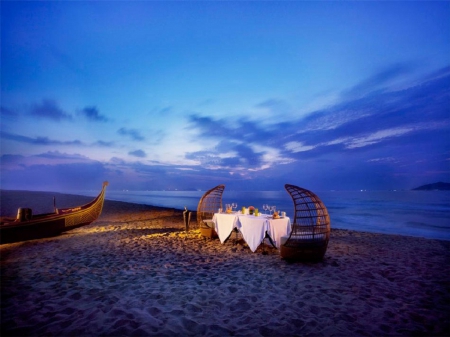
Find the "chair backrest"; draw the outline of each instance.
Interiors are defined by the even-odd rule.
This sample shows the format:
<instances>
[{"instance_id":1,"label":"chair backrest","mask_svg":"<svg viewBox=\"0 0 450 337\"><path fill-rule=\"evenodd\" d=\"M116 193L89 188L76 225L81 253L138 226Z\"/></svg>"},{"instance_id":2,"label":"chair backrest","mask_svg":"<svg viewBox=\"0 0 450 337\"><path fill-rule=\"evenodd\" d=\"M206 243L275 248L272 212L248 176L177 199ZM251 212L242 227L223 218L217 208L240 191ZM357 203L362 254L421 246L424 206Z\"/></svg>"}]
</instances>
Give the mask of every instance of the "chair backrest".
<instances>
[{"instance_id":1,"label":"chair backrest","mask_svg":"<svg viewBox=\"0 0 450 337\"><path fill-rule=\"evenodd\" d=\"M209 220L213 218L214 213L218 212L218 208L222 208L222 195L226 185L219 185L209 190L203 195L198 204L197 211L197 223L200 227L203 221L204 220Z\"/></svg>"},{"instance_id":2,"label":"chair backrest","mask_svg":"<svg viewBox=\"0 0 450 337\"><path fill-rule=\"evenodd\" d=\"M317 195L306 189L294 185L286 184L285 188L290 195L294 203L294 213L292 231L291 236L304 236L307 232L310 239L315 240L315 239L324 240L328 243L330 230L330 218L326 207ZM311 230L304 231L307 226Z\"/></svg>"}]
</instances>

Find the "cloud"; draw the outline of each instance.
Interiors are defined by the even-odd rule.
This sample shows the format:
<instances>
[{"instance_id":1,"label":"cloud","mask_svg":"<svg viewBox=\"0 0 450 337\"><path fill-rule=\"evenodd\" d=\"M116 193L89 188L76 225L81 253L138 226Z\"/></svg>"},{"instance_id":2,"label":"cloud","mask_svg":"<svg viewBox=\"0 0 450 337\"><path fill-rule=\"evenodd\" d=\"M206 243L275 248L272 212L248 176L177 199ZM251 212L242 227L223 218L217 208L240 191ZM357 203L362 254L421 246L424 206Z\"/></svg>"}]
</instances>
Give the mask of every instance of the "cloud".
<instances>
[{"instance_id":1,"label":"cloud","mask_svg":"<svg viewBox=\"0 0 450 337\"><path fill-rule=\"evenodd\" d=\"M129 129L122 127L117 131L118 133L119 134L123 136L129 136L132 140L137 141L141 141L145 140L145 137L142 136L138 130L134 129Z\"/></svg>"},{"instance_id":2,"label":"cloud","mask_svg":"<svg viewBox=\"0 0 450 337\"><path fill-rule=\"evenodd\" d=\"M115 145L115 143L113 142L108 142L100 140L99 140L92 144L93 146L106 147L114 147Z\"/></svg>"},{"instance_id":3,"label":"cloud","mask_svg":"<svg viewBox=\"0 0 450 337\"><path fill-rule=\"evenodd\" d=\"M274 136L273 129L279 126L287 126L284 124L275 123L264 128L257 123L246 118L237 119L231 124L225 119L214 119L208 116L201 116L197 114L188 115L189 128L199 129L200 137L207 139L209 138L220 139L235 140L239 142L247 143L258 142L269 139Z\"/></svg>"},{"instance_id":4,"label":"cloud","mask_svg":"<svg viewBox=\"0 0 450 337\"><path fill-rule=\"evenodd\" d=\"M399 137L414 130L414 128L410 127L401 127L399 128L395 128L380 130L362 137L356 137L348 140L346 146L349 149L362 147L367 146L378 143L389 138L395 137Z\"/></svg>"},{"instance_id":5,"label":"cloud","mask_svg":"<svg viewBox=\"0 0 450 337\"><path fill-rule=\"evenodd\" d=\"M0 164L2 168L7 167L13 165L11 166L21 165L22 162L25 157L21 155L18 155L6 154L1 156Z\"/></svg>"},{"instance_id":6,"label":"cloud","mask_svg":"<svg viewBox=\"0 0 450 337\"><path fill-rule=\"evenodd\" d=\"M393 157L384 157L380 158L373 158L366 160L369 162L376 162L380 163L387 162L396 162L397 160Z\"/></svg>"},{"instance_id":7,"label":"cloud","mask_svg":"<svg viewBox=\"0 0 450 337\"><path fill-rule=\"evenodd\" d=\"M78 188L91 182L107 180L117 189L206 189L220 183L226 184L227 188L239 190L246 189L278 188L287 182L315 189L407 188L422 183L443 180L450 174L448 167L450 120L450 73L443 71L405 89L374 91L356 99L349 99L284 123L275 122L270 125L253 121L250 117L229 120L195 114L189 115L187 128L192 132L195 141L207 145L198 150L185 153L186 165L168 165L158 161L132 162L116 157L107 162L99 163L73 154L51 153L25 158L18 156L2 157L2 181L12 186L28 181L28 186L40 184L39 175L57 173L63 181L68 180L71 174L78 174ZM58 141L42 137L35 138L2 132L0 136L30 144L39 143L57 145ZM137 129L120 128L117 133L135 140L145 139ZM129 151L130 157L143 158L144 150ZM115 146L111 143L98 141L97 146Z\"/></svg>"},{"instance_id":8,"label":"cloud","mask_svg":"<svg viewBox=\"0 0 450 337\"><path fill-rule=\"evenodd\" d=\"M13 140L13 141L35 145L52 146L88 146L109 147L113 147L115 143L113 142L108 142L99 140L91 144L87 144L79 140L63 141L47 138L49 137L41 137L39 136L34 138L17 134L1 131L0 134L0 138L3 139Z\"/></svg>"},{"instance_id":9,"label":"cloud","mask_svg":"<svg viewBox=\"0 0 450 337\"><path fill-rule=\"evenodd\" d=\"M29 113L33 116L39 118L50 119L56 121L69 120L73 119L71 115L63 111L54 100L44 99L40 104L36 104L30 109Z\"/></svg>"},{"instance_id":10,"label":"cloud","mask_svg":"<svg viewBox=\"0 0 450 337\"><path fill-rule=\"evenodd\" d=\"M269 118L276 119L284 119L288 116L292 115L292 108L287 101L280 99L270 98L255 105L256 108L266 110L269 114ZM261 113L257 115L262 118Z\"/></svg>"},{"instance_id":11,"label":"cloud","mask_svg":"<svg viewBox=\"0 0 450 337\"><path fill-rule=\"evenodd\" d=\"M3 169L0 179L3 188L8 189L20 189L50 191L74 191L94 189L99 189L103 181L108 180L112 173L101 162L89 161L91 162L67 163L62 163L54 165L43 164L39 164L27 166L21 169Z\"/></svg>"},{"instance_id":12,"label":"cloud","mask_svg":"<svg viewBox=\"0 0 450 337\"><path fill-rule=\"evenodd\" d=\"M361 97L376 90L380 90L387 85L392 81L404 75L412 72L413 68L410 64L402 63L397 63L383 69L376 73L372 76L361 82L348 90L343 92L344 98L353 99Z\"/></svg>"},{"instance_id":13,"label":"cloud","mask_svg":"<svg viewBox=\"0 0 450 337\"><path fill-rule=\"evenodd\" d=\"M315 148L317 146L308 146L304 144L301 142L292 141L285 144L285 148L289 151L296 153L296 152L300 152L309 151Z\"/></svg>"},{"instance_id":14,"label":"cloud","mask_svg":"<svg viewBox=\"0 0 450 337\"><path fill-rule=\"evenodd\" d=\"M100 115L98 109L94 106L90 106L92 107L85 107L81 112L81 114L85 116L88 119L94 121L103 122L107 122L108 120L108 118L102 115Z\"/></svg>"},{"instance_id":15,"label":"cloud","mask_svg":"<svg viewBox=\"0 0 450 337\"><path fill-rule=\"evenodd\" d=\"M263 153L257 153L251 146L241 143L224 140L213 150L209 151L201 151L186 153L185 158L198 161L204 166L211 168L217 167L228 168L232 168L236 170L239 170L247 168L257 168L263 164Z\"/></svg>"},{"instance_id":16,"label":"cloud","mask_svg":"<svg viewBox=\"0 0 450 337\"><path fill-rule=\"evenodd\" d=\"M39 154L30 156L14 155L3 155L1 158L1 167L2 171L16 169L25 170L32 166L41 165L55 165L62 164L81 163L94 162L91 159L83 155L78 154L74 154L64 153L57 151L51 151Z\"/></svg>"},{"instance_id":17,"label":"cloud","mask_svg":"<svg viewBox=\"0 0 450 337\"><path fill-rule=\"evenodd\" d=\"M136 151L131 151L128 153L129 155L141 158L145 158L147 156L145 152L142 150L134 150Z\"/></svg>"},{"instance_id":18,"label":"cloud","mask_svg":"<svg viewBox=\"0 0 450 337\"><path fill-rule=\"evenodd\" d=\"M389 84L391 80L409 72L407 67L391 68L361 83L367 84L359 88L368 91L365 96L346 100L285 123L276 122L268 124L254 122L246 118L231 121L195 114L189 116L189 128L197 130L196 137L217 145L208 149L186 154L186 158L197 161L206 168L213 170L223 170L236 174L256 174L260 169L260 174L275 175L299 171L294 168L301 164L301 169L305 174L314 176L320 172L343 179L346 174L370 181L364 174L357 173L347 167L351 163L353 167L366 170L366 174L378 177L372 180L373 184L381 182L380 168L380 164L385 169L384 173L391 175L398 174L399 167L408 167L405 177L417 171L413 162L422 157L427 157L434 153L439 162L432 163L427 159L427 165L438 165L442 167L443 154L448 153L448 136L444 135L450 131L450 75L445 68L425 81L417 83L401 90L390 90L388 85L384 91L370 90L380 84ZM267 100L261 103L261 107L277 106L277 100ZM401 165L399 160L376 160L376 158L402 158ZM322 162L323 167L316 167L317 162ZM336 184L331 178L330 183Z\"/></svg>"},{"instance_id":19,"label":"cloud","mask_svg":"<svg viewBox=\"0 0 450 337\"><path fill-rule=\"evenodd\" d=\"M222 158L218 156L216 152L214 151L205 151L207 150L203 151L189 152L185 154L185 158L191 160L193 160L199 162L201 166L208 167L218 167L222 165Z\"/></svg>"},{"instance_id":20,"label":"cloud","mask_svg":"<svg viewBox=\"0 0 450 337\"><path fill-rule=\"evenodd\" d=\"M44 145L48 146L59 145L71 145L84 146L85 144L79 140L65 141L54 140L47 137L38 137L34 138L20 135L6 132L0 132L0 137L4 139L14 140L14 141L31 144L36 145Z\"/></svg>"},{"instance_id":21,"label":"cloud","mask_svg":"<svg viewBox=\"0 0 450 337\"><path fill-rule=\"evenodd\" d=\"M319 147L323 147L339 145L344 145L339 150L348 149L355 149L370 146L384 142L392 142L395 138L402 137L410 133L426 132L428 131L435 132L441 129L447 129L450 123L444 121L440 123L433 123L411 124L395 128L383 129L353 137L350 136L346 137L342 137L313 145L305 145L304 143L295 141L289 142L285 144L285 148L293 153L311 151Z\"/></svg>"},{"instance_id":22,"label":"cloud","mask_svg":"<svg viewBox=\"0 0 450 337\"><path fill-rule=\"evenodd\" d=\"M415 135L436 132L437 130L448 129L450 122L450 98L448 94L450 90L450 74L417 85L404 90L372 94L360 99L347 101L326 109L313 113L297 122L301 131L294 133L286 132L284 145L290 142L302 143L318 153L324 151L319 147L328 146L334 146L333 150L341 150L344 148L335 146L340 144L349 149L355 149L374 145L383 146L394 139L398 141L410 134ZM414 142L421 142L417 138Z\"/></svg>"},{"instance_id":23,"label":"cloud","mask_svg":"<svg viewBox=\"0 0 450 337\"><path fill-rule=\"evenodd\" d=\"M259 103L255 105L256 108L265 109L278 114L283 113L289 112L291 109L287 101L284 100L271 98Z\"/></svg>"},{"instance_id":24,"label":"cloud","mask_svg":"<svg viewBox=\"0 0 450 337\"><path fill-rule=\"evenodd\" d=\"M80 160L89 160L89 158L83 155L79 154L74 154L62 153L58 151L48 151L48 152L36 155L36 157L40 157L50 159L56 159L61 160L59 159Z\"/></svg>"},{"instance_id":25,"label":"cloud","mask_svg":"<svg viewBox=\"0 0 450 337\"><path fill-rule=\"evenodd\" d=\"M163 115L171 112L173 108L170 106L163 108L159 110L159 113Z\"/></svg>"},{"instance_id":26,"label":"cloud","mask_svg":"<svg viewBox=\"0 0 450 337\"><path fill-rule=\"evenodd\" d=\"M246 143L242 143L240 144L236 144L236 146L234 146L234 149L237 153L237 157L239 158L241 165L243 165L248 168L253 168L258 167L261 165L262 159L261 161L262 154L260 153L256 153L250 145L249 147Z\"/></svg>"},{"instance_id":27,"label":"cloud","mask_svg":"<svg viewBox=\"0 0 450 337\"><path fill-rule=\"evenodd\" d=\"M231 140L222 140L216 147L216 149L186 153L184 158L199 162L203 167L211 169L224 168L230 169L234 171L239 171L247 169L257 170L262 168L266 162L264 151L256 151L254 147L245 143Z\"/></svg>"},{"instance_id":28,"label":"cloud","mask_svg":"<svg viewBox=\"0 0 450 337\"><path fill-rule=\"evenodd\" d=\"M17 112L3 106L0 107L0 112L2 117L17 117L18 115L18 113Z\"/></svg>"},{"instance_id":29,"label":"cloud","mask_svg":"<svg viewBox=\"0 0 450 337\"><path fill-rule=\"evenodd\" d=\"M160 107L156 107L150 110L149 115L161 115L163 116L169 114L173 112L173 107L171 106L167 106L162 108Z\"/></svg>"},{"instance_id":30,"label":"cloud","mask_svg":"<svg viewBox=\"0 0 450 337\"><path fill-rule=\"evenodd\" d=\"M446 66L439 69L426 75L423 79L424 82L444 77L450 76L450 65L448 66Z\"/></svg>"}]
</instances>

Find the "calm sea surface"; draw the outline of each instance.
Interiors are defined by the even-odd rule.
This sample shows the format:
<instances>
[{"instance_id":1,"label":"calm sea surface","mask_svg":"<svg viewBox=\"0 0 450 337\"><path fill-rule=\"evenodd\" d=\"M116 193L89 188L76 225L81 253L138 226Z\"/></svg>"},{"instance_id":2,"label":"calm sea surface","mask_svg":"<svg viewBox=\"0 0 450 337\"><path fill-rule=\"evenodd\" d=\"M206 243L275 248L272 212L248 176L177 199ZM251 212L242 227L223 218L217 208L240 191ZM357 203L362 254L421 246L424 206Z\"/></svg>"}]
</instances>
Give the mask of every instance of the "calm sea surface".
<instances>
[{"instance_id":1,"label":"calm sea surface","mask_svg":"<svg viewBox=\"0 0 450 337\"><path fill-rule=\"evenodd\" d=\"M450 191L328 191L324 192L315 192L325 204L330 214L332 228L350 229L352 230L407 235L446 240L450 240ZM107 191L106 199L181 209L185 206L190 210L196 210L198 202L205 191ZM292 218L293 210L293 203L286 191L259 191L255 192L229 191L225 190L223 197L223 204L236 202L239 208L252 205L262 210L262 205L266 203L277 206L277 210L285 211ZM94 196L99 192L91 191L78 194Z\"/></svg>"},{"instance_id":2,"label":"calm sea surface","mask_svg":"<svg viewBox=\"0 0 450 337\"><path fill-rule=\"evenodd\" d=\"M407 235L446 240L450 240L450 191L326 191L322 192L314 191L321 199L329 210L332 228L337 228L372 232ZM182 209L186 206L189 210L194 211L204 191L122 191L106 190L106 199L172 208ZM243 206L254 206L263 212L263 203L276 206L277 210L284 211L292 218L293 212L293 203L287 191L258 191L246 192L225 190L223 197L223 205L234 202L238 204L238 210ZM18 207L38 207L30 205L23 205L22 200L15 200L14 207L9 207L8 194L3 194L1 200L1 215L15 216ZM96 189L91 191L67 191L61 192L94 197L99 193ZM52 211L52 199L49 197L44 204L50 208L38 213L43 213ZM61 196L56 198L58 206L62 204L63 200Z\"/></svg>"}]
</instances>

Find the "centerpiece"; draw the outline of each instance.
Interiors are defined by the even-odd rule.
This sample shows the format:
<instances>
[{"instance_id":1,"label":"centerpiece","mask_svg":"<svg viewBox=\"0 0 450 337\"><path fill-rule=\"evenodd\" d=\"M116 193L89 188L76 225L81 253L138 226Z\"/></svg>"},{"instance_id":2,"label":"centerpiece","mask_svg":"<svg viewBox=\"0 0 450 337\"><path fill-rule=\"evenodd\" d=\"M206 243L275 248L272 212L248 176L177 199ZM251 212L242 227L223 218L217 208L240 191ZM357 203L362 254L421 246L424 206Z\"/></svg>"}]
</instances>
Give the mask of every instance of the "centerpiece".
<instances>
[{"instance_id":1,"label":"centerpiece","mask_svg":"<svg viewBox=\"0 0 450 337\"><path fill-rule=\"evenodd\" d=\"M255 210L254 206L250 206L248 207L249 211L249 214L252 215L253 215L253 214Z\"/></svg>"}]
</instances>

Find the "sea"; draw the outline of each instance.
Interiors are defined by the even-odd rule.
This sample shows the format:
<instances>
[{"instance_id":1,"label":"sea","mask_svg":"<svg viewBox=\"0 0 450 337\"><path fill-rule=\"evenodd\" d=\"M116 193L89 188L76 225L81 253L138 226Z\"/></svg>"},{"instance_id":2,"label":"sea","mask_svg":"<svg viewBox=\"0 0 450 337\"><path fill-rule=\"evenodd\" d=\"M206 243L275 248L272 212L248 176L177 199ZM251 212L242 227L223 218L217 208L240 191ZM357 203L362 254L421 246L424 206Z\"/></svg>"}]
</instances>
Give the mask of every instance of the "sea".
<instances>
[{"instance_id":1,"label":"sea","mask_svg":"<svg viewBox=\"0 0 450 337\"><path fill-rule=\"evenodd\" d=\"M331 227L350 230L421 237L444 240L450 240L450 191L414 191L408 190L374 191L362 190L360 191L332 191L314 192L323 202L327 208L330 215ZM187 209L195 212L198 203L205 191L119 191L107 190L105 199L180 209ZM287 191L229 191L225 190L223 196L223 205L236 202L238 211L242 206L253 206L264 213L263 205L276 206L277 210L286 212L287 216L292 218L294 205ZM99 191L83 191L75 193L90 196L96 196Z\"/></svg>"}]
</instances>

